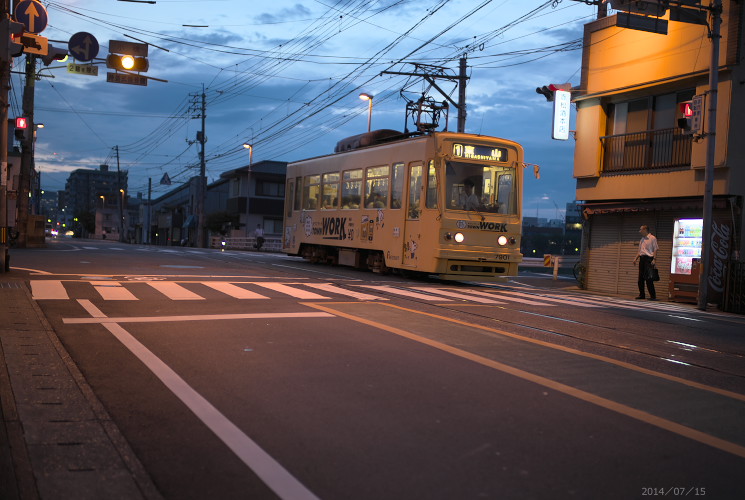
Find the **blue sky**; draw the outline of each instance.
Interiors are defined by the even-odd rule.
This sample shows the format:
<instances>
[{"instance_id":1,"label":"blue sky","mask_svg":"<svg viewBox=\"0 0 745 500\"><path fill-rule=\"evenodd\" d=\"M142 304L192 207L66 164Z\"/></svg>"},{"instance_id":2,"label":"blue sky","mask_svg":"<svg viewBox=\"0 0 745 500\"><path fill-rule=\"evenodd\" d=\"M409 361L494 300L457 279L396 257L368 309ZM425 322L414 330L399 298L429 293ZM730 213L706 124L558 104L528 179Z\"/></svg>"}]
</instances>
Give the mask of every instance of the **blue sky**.
<instances>
[{"instance_id":1,"label":"blue sky","mask_svg":"<svg viewBox=\"0 0 745 500\"><path fill-rule=\"evenodd\" d=\"M207 174L210 182L223 172L248 164L244 142L254 143L254 162L264 160L290 161L330 153L339 139L367 131L367 104L358 98L360 91L375 95L371 128L404 129L405 96L416 100L428 87L419 80L386 74L382 71L412 71L415 63L439 66L455 74L461 54L468 58L467 118L466 131L508 138L524 144L527 162L541 165L540 181L527 171L524 198L524 216L563 217L564 205L574 199L573 141L555 141L550 138L551 104L535 92L535 86L568 82L579 85L582 26L595 17L595 8L576 1L440 0L335 0L252 2L244 0L159 0L154 4L107 0L60 0L46 3L49 22L43 34L53 45L65 47L71 35L84 30L94 35L101 46L98 59L107 57L109 40L140 41L151 43L149 75L169 82L150 81L147 87L106 83L106 65L99 61L99 77L69 74L62 63L43 70L35 91L35 121L46 125L37 134L36 160L45 190L61 190L70 171L106 163L115 168L114 146L119 147L121 168L129 171L129 195L147 194L148 178L152 179L154 199L169 188L158 184L165 172L176 184L198 174L198 145L194 143L201 121L195 118L203 87L206 98ZM20 115L23 81L14 74L9 117ZM455 129L456 113L452 110L449 129ZM433 89L429 94L440 102L443 98ZM443 81L442 88L448 92L456 89ZM19 57L15 71L24 69Z\"/></svg>"}]
</instances>

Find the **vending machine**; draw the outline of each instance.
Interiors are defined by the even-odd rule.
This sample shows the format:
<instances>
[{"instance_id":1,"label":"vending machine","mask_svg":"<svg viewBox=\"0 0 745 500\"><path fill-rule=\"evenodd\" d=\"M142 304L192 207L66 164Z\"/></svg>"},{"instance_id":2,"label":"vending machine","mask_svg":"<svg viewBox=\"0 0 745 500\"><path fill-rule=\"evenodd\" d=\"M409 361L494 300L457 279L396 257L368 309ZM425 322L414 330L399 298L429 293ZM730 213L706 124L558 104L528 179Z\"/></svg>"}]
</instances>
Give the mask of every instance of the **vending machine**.
<instances>
[{"instance_id":1,"label":"vending machine","mask_svg":"<svg viewBox=\"0 0 745 500\"><path fill-rule=\"evenodd\" d=\"M671 274L682 274L691 275L694 259L700 262L702 250L703 219L679 219L675 221L673 241L673 245L671 265Z\"/></svg>"}]
</instances>

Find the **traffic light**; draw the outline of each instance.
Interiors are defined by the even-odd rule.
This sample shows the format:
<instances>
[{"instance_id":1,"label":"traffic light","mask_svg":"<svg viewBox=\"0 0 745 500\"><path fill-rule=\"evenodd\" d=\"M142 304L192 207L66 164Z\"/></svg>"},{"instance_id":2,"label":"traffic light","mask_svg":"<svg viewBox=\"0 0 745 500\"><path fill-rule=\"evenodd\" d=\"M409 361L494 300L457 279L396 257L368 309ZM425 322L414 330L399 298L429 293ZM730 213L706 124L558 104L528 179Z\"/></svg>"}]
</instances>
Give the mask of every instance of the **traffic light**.
<instances>
[{"instance_id":1,"label":"traffic light","mask_svg":"<svg viewBox=\"0 0 745 500\"><path fill-rule=\"evenodd\" d=\"M149 62L147 57L139 57L126 54L109 54L107 57L107 68L123 71L142 72L147 72L149 68Z\"/></svg>"},{"instance_id":2,"label":"traffic light","mask_svg":"<svg viewBox=\"0 0 745 500\"><path fill-rule=\"evenodd\" d=\"M22 141L26 140L28 136L29 126L29 121L27 117L16 117L15 122L15 136L17 140Z\"/></svg>"},{"instance_id":3,"label":"traffic light","mask_svg":"<svg viewBox=\"0 0 745 500\"><path fill-rule=\"evenodd\" d=\"M693 111L692 101L691 100L679 103L679 110L682 117L678 119L678 128L683 129L683 132L690 133L692 127L692 123Z\"/></svg>"},{"instance_id":4,"label":"traffic light","mask_svg":"<svg viewBox=\"0 0 745 500\"><path fill-rule=\"evenodd\" d=\"M537 87L535 92L544 96L548 102L552 102L554 99L554 92L558 90L570 91L572 86L571 83L567 83L563 84L550 84L547 86Z\"/></svg>"},{"instance_id":5,"label":"traffic light","mask_svg":"<svg viewBox=\"0 0 745 500\"><path fill-rule=\"evenodd\" d=\"M68 51L65 49L57 48L49 44L48 49L48 54L41 57L43 64L47 66L51 64L55 61L65 61L68 57Z\"/></svg>"},{"instance_id":6,"label":"traffic light","mask_svg":"<svg viewBox=\"0 0 745 500\"><path fill-rule=\"evenodd\" d=\"M8 18L0 20L0 60L10 62L13 57L18 57L23 53L24 47L22 43L20 43L20 37L24 29L24 25L20 23L15 22ZM17 37L19 41L15 41L14 37Z\"/></svg>"}]
</instances>

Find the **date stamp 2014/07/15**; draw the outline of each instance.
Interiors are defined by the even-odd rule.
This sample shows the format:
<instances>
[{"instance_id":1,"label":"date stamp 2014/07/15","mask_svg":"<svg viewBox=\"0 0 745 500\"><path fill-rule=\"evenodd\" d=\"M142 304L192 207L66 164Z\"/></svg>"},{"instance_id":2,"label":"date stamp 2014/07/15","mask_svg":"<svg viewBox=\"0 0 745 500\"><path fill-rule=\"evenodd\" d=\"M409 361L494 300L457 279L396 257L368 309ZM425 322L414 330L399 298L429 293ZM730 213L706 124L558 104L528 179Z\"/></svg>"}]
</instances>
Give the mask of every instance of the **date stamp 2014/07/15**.
<instances>
[{"instance_id":1,"label":"date stamp 2014/07/15","mask_svg":"<svg viewBox=\"0 0 745 500\"><path fill-rule=\"evenodd\" d=\"M706 487L643 487L641 492L642 496L706 496Z\"/></svg>"}]
</instances>

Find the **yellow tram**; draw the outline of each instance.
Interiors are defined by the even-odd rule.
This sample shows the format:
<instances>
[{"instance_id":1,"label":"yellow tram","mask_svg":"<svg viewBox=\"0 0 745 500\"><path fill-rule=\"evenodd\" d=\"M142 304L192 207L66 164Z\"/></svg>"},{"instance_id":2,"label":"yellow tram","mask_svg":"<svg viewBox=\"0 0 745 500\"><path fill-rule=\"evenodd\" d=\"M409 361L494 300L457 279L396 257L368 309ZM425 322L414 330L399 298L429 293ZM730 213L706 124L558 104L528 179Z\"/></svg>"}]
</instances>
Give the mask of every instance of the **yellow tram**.
<instances>
[{"instance_id":1,"label":"yellow tram","mask_svg":"<svg viewBox=\"0 0 745 500\"><path fill-rule=\"evenodd\" d=\"M451 280L488 281L516 275L522 258L520 251L523 148L515 142L492 137L450 132L434 132L426 135L406 136L391 130L377 130L338 142L335 154L295 162L288 164L284 223L283 252L315 261L372 269L377 272L427 273Z\"/></svg>"}]
</instances>

